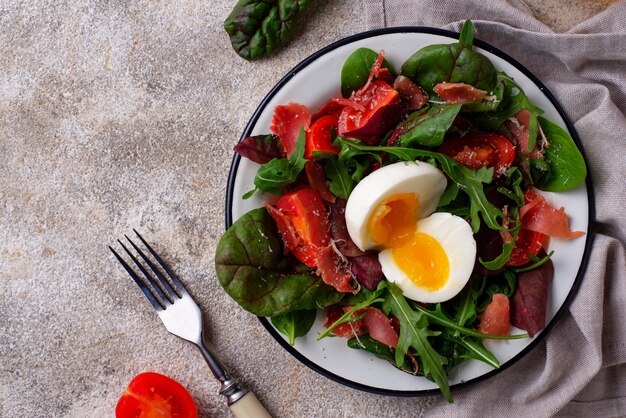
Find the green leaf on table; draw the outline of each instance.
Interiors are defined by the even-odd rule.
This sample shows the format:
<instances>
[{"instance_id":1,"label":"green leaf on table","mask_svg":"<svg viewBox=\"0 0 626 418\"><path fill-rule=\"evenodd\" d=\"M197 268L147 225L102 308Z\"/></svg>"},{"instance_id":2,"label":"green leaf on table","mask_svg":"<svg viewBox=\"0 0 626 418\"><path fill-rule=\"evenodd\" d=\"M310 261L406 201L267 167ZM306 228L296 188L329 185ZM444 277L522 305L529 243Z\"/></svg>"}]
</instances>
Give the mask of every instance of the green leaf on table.
<instances>
[{"instance_id":1,"label":"green leaf on table","mask_svg":"<svg viewBox=\"0 0 626 418\"><path fill-rule=\"evenodd\" d=\"M263 0L239 0L224 23L224 27L229 36L233 48L237 54L248 60L253 60L268 56L289 40L295 28L296 19L301 16L309 4L311 0L279 0L275 1Z\"/></svg>"},{"instance_id":2,"label":"green leaf on table","mask_svg":"<svg viewBox=\"0 0 626 418\"><path fill-rule=\"evenodd\" d=\"M432 96L434 86L442 82L459 83L465 83L491 93L497 85L497 73L491 61L485 56L472 50L473 38L473 27L469 19L463 26L459 43L429 45L419 50L404 63L400 73L408 77L426 90Z\"/></svg>"},{"instance_id":3,"label":"green leaf on table","mask_svg":"<svg viewBox=\"0 0 626 418\"><path fill-rule=\"evenodd\" d=\"M373 64L378 57L378 53L368 48L358 48L347 58L343 65L341 72L341 92L343 97L347 98L351 96L353 92L358 90L366 84ZM396 73L391 63L383 59L382 67L386 68L390 71L391 75L395 77Z\"/></svg>"},{"instance_id":4,"label":"green leaf on table","mask_svg":"<svg viewBox=\"0 0 626 418\"><path fill-rule=\"evenodd\" d=\"M395 353L396 366L400 367L404 364L405 358L410 349L414 349L421 362L423 372L426 377L430 377L439 387L444 397L448 402L452 402L447 373L443 366L447 363L447 359L435 351L427 338L436 336L441 333L427 329L428 321L424 315L412 309L402 293L401 289L391 282L386 285L389 292L383 304L383 310L386 314L390 313L396 317L400 324L400 331Z\"/></svg>"},{"instance_id":5,"label":"green leaf on table","mask_svg":"<svg viewBox=\"0 0 626 418\"><path fill-rule=\"evenodd\" d=\"M293 311L278 316L272 317L271 322L278 330L289 338L290 345L294 345L296 337L300 337L306 335L314 324L316 317L316 309L311 310Z\"/></svg>"},{"instance_id":6,"label":"green leaf on table","mask_svg":"<svg viewBox=\"0 0 626 418\"><path fill-rule=\"evenodd\" d=\"M553 192L561 192L573 189L583 183L587 175L587 171L584 159L570 135L564 129L552 122L540 116L539 121L543 132L546 137L548 144L545 148L545 158L550 164L550 174L547 179L536 185L541 190Z\"/></svg>"},{"instance_id":7,"label":"green leaf on table","mask_svg":"<svg viewBox=\"0 0 626 418\"><path fill-rule=\"evenodd\" d=\"M392 134L393 144L404 147L424 146L431 147L440 146L443 142L445 133L448 131L454 120L461 108L462 104L444 104L440 105L434 105L423 108L413 113L404 121L399 124Z\"/></svg>"},{"instance_id":8,"label":"green leaf on table","mask_svg":"<svg viewBox=\"0 0 626 418\"><path fill-rule=\"evenodd\" d=\"M259 208L247 212L225 232L218 243L215 259L215 266L218 280L227 293L242 307L255 315L272 317L282 315L291 311L315 309L337 303L344 296L326 283L309 268L291 256L285 256L282 241L274 221L265 208Z\"/></svg>"}]
</instances>

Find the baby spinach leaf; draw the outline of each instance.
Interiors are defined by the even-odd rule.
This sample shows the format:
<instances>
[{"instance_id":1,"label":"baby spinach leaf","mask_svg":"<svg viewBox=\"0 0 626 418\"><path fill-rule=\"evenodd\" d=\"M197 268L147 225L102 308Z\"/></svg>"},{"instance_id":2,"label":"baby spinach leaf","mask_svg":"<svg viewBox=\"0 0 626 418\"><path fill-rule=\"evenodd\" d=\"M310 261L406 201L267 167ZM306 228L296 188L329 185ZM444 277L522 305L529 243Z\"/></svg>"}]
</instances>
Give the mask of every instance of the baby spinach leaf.
<instances>
[{"instance_id":1,"label":"baby spinach leaf","mask_svg":"<svg viewBox=\"0 0 626 418\"><path fill-rule=\"evenodd\" d=\"M296 18L302 14L309 4L311 0L239 0L224 23L224 28L229 35L233 49L244 59L253 60L271 55L276 49L288 41L294 30Z\"/></svg>"},{"instance_id":2,"label":"baby spinach leaf","mask_svg":"<svg viewBox=\"0 0 626 418\"><path fill-rule=\"evenodd\" d=\"M585 162L581 154L570 135L563 129L554 123L540 116L539 121L549 144L545 149L545 156L551 165L550 170L551 174L546 181L535 186L542 190L553 192L561 192L573 189L583 183L586 177L587 172Z\"/></svg>"},{"instance_id":3,"label":"baby spinach leaf","mask_svg":"<svg viewBox=\"0 0 626 418\"><path fill-rule=\"evenodd\" d=\"M479 212L489 228L501 230L505 228L500 225L498 218L505 218L501 210L492 204L485 195L482 184L492 182L493 168L483 167L477 170L470 169L441 153L430 151L403 147L367 146L342 138L338 139L343 148L340 155L349 147L356 151L345 151L353 155L361 153L388 153L406 161L414 161L420 158L431 158L437 162L442 170L447 174L470 199L470 213L472 230L475 234L480 227Z\"/></svg>"},{"instance_id":4,"label":"baby spinach leaf","mask_svg":"<svg viewBox=\"0 0 626 418\"><path fill-rule=\"evenodd\" d=\"M383 310L386 314L391 313L397 318L400 324L400 331L395 353L396 366L401 367L409 349L413 348L421 361L424 376L432 378L439 387L444 397L448 402L452 402L447 373L443 366L447 363L447 359L435 351L427 338L441 334L427 328L428 322L423 314L412 309L398 286L392 283L387 283L388 294L383 304Z\"/></svg>"},{"instance_id":5,"label":"baby spinach leaf","mask_svg":"<svg viewBox=\"0 0 626 418\"><path fill-rule=\"evenodd\" d=\"M441 82L460 83L465 83L491 93L497 85L497 73L491 61L485 56L472 50L473 34L473 26L468 19L463 27L459 43L429 45L419 50L408 59L402 66L401 73L424 88L432 96L434 86Z\"/></svg>"},{"instance_id":6,"label":"baby spinach leaf","mask_svg":"<svg viewBox=\"0 0 626 418\"><path fill-rule=\"evenodd\" d=\"M445 104L443 105L434 105L423 108L413 113L394 130L392 137L395 137L394 144L404 147L426 146L431 147L440 146L443 142L445 133L447 132L461 108L462 104Z\"/></svg>"},{"instance_id":7,"label":"baby spinach leaf","mask_svg":"<svg viewBox=\"0 0 626 418\"><path fill-rule=\"evenodd\" d=\"M373 64L378 57L378 53L368 48L358 48L346 59L341 71L341 92L343 97L347 98L351 96L353 92L358 90L366 84ZM386 68L390 71L391 75L395 77L396 73L391 63L383 59L382 67Z\"/></svg>"},{"instance_id":8,"label":"baby spinach leaf","mask_svg":"<svg viewBox=\"0 0 626 418\"><path fill-rule=\"evenodd\" d=\"M304 128L302 126L296 142L296 148L294 152L289 158L273 159L267 163L260 166L254 179L255 189L244 196L244 198L248 198L253 194L255 190L277 194L281 194L284 187L296 181L297 177L303 169L306 162L304 155L306 136Z\"/></svg>"},{"instance_id":9,"label":"baby spinach leaf","mask_svg":"<svg viewBox=\"0 0 626 418\"><path fill-rule=\"evenodd\" d=\"M288 337L291 345L294 346L295 338L306 335L309 331L314 323L316 318L316 310L304 310L302 311L292 311L282 315L273 317L271 319L272 324L282 333Z\"/></svg>"},{"instance_id":10,"label":"baby spinach leaf","mask_svg":"<svg viewBox=\"0 0 626 418\"><path fill-rule=\"evenodd\" d=\"M282 242L275 223L265 208L258 208L247 213L234 223L222 236L217 247L215 261L217 277L224 290L241 306L248 311L259 316L278 316L296 310L308 310L327 306L338 302L344 296L331 286L325 284L315 272L290 256L285 256Z\"/></svg>"}]
</instances>

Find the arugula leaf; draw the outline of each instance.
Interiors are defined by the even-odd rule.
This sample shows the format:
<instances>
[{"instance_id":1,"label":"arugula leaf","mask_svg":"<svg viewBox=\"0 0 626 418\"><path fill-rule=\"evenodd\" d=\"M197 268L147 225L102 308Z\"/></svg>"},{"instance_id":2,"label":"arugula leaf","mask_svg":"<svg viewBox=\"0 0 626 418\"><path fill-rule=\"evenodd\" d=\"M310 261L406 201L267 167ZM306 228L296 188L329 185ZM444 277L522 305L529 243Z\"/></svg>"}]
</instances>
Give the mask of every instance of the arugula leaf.
<instances>
[{"instance_id":1,"label":"arugula leaf","mask_svg":"<svg viewBox=\"0 0 626 418\"><path fill-rule=\"evenodd\" d=\"M328 158L323 161L323 166L326 176L329 180L329 186L330 192L334 194L337 197L347 200L350 194L356 185L356 181L352 177L347 167L342 160L334 158Z\"/></svg>"},{"instance_id":2,"label":"arugula leaf","mask_svg":"<svg viewBox=\"0 0 626 418\"><path fill-rule=\"evenodd\" d=\"M293 346L295 342L295 338L306 335L309 331L314 323L316 318L316 310L303 310L301 311L293 311L279 316L273 317L271 319L272 324L281 332L289 338L290 344Z\"/></svg>"},{"instance_id":3,"label":"arugula leaf","mask_svg":"<svg viewBox=\"0 0 626 418\"><path fill-rule=\"evenodd\" d=\"M535 269L544 264L551 258L554 253L554 251L552 251L545 256L541 258L531 256L529 257L534 258L534 262L529 265L523 267L510 269L516 273L520 273L530 271Z\"/></svg>"},{"instance_id":4,"label":"arugula leaf","mask_svg":"<svg viewBox=\"0 0 626 418\"><path fill-rule=\"evenodd\" d=\"M459 331L461 334L473 337L503 340L518 339L528 338L528 334L520 334L505 336L487 334L483 334L477 331L459 325L448 317L446 315L442 310L440 303L436 304L435 310L431 311L419 305L414 303L413 306L418 312L423 313L428 320L433 323L454 330Z\"/></svg>"},{"instance_id":5,"label":"arugula leaf","mask_svg":"<svg viewBox=\"0 0 626 418\"><path fill-rule=\"evenodd\" d=\"M243 198L249 198L257 190L277 194L281 194L284 187L296 181L298 176L305 166L306 160L304 157L306 134L303 125L296 141L296 148L293 154L287 159L273 159L267 163L260 166L254 179L255 189L245 194Z\"/></svg>"},{"instance_id":6,"label":"arugula leaf","mask_svg":"<svg viewBox=\"0 0 626 418\"><path fill-rule=\"evenodd\" d=\"M485 56L472 50L473 36L473 27L469 19L463 26L459 43L430 45L421 49L411 56L403 65L400 73L408 77L426 90L429 94L433 95L433 87L441 82L464 83L489 92L493 91L497 83L497 73L491 61Z\"/></svg>"},{"instance_id":7,"label":"arugula leaf","mask_svg":"<svg viewBox=\"0 0 626 418\"><path fill-rule=\"evenodd\" d=\"M474 359L481 361L497 369L500 367L499 361L494 354L485 348L481 341L469 337L463 338L443 333L442 338L446 339L455 343L465 349L465 353L460 353L459 358Z\"/></svg>"},{"instance_id":8,"label":"arugula leaf","mask_svg":"<svg viewBox=\"0 0 626 418\"><path fill-rule=\"evenodd\" d=\"M244 59L253 60L271 55L274 51L289 40L295 28L295 22L298 16L302 15L309 4L311 0L280 0L276 1L264 0L239 0L224 23L224 28L229 35L233 49Z\"/></svg>"},{"instance_id":9,"label":"arugula leaf","mask_svg":"<svg viewBox=\"0 0 626 418\"><path fill-rule=\"evenodd\" d=\"M344 98L350 97L353 92L358 90L366 84L373 64L378 57L378 53L368 48L358 48L347 58L343 65L341 72L341 93ZM397 75L391 63L383 59L382 67L387 68L393 77Z\"/></svg>"},{"instance_id":10,"label":"arugula leaf","mask_svg":"<svg viewBox=\"0 0 626 418\"><path fill-rule=\"evenodd\" d=\"M343 315L332 324L323 332L318 335L317 339L318 341L330 335L331 331L338 326L344 323L357 321L363 318L367 314L365 313L356 317L352 316L355 312L365 307L370 306L376 303L383 302L384 299L378 297L380 293L378 292L374 292L371 297L357 304L351 309Z\"/></svg>"},{"instance_id":11,"label":"arugula leaf","mask_svg":"<svg viewBox=\"0 0 626 418\"><path fill-rule=\"evenodd\" d=\"M400 331L395 353L396 366L400 367L404 362L405 356L411 347L415 350L421 361L422 369L426 377L431 377L439 387L445 399L449 402L453 402L451 396L447 373L442 366L447 363L447 359L435 351L428 340L428 337L437 336L441 333L427 329L428 323L424 315L411 309L400 288L392 283L387 283L388 296L383 303L383 310L386 314L391 313L400 321Z\"/></svg>"},{"instance_id":12,"label":"arugula leaf","mask_svg":"<svg viewBox=\"0 0 626 418\"><path fill-rule=\"evenodd\" d=\"M344 296L326 283L309 268L291 256L284 256L283 244L275 223L265 208L259 208L247 212L222 235L216 249L215 266L217 277L224 290L243 308L258 316L278 316L294 310L305 310L328 306L336 303Z\"/></svg>"},{"instance_id":13,"label":"arugula leaf","mask_svg":"<svg viewBox=\"0 0 626 418\"><path fill-rule=\"evenodd\" d=\"M343 148L339 155L345 152L354 155L355 151L344 151L350 148L354 149L357 153L388 153L406 161L413 161L419 158L432 158L439 164L441 168L458 186L470 199L470 214L472 230L475 234L480 227L479 212L488 227L492 229L504 230L497 218L505 218L504 214L488 200L484 193L482 184L492 182L493 168L484 167L474 170L466 167L446 155L436 152L417 149L400 147L372 146L366 146L343 138L337 137Z\"/></svg>"},{"instance_id":14,"label":"arugula leaf","mask_svg":"<svg viewBox=\"0 0 626 418\"><path fill-rule=\"evenodd\" d=\"M550 163L550 178L535 186L542 190L554 192L561 192L573 189L583 183L586 177L587 173L585 162L579 150L571 137L564 129L552 122L540 116L539 120L543 131L550 145L545 148L545 157Z\"/></svg>"},{"instance_id":15,"label":"arugula leaf","mask_svg":"<svg viewBox=\"0 0 626 418\"><path fill-rule=\"evenodd\" d=\"M444 104L428 106L413 113L404 121L400 123L394 131L392 135L394 145L397 145L405 147L424 146L432 147L442 145L445 133L447 132L461 108L462 104Z\"/></svg>"},{"instance_id":16,"label":"arugula leaf","mask_svg":"<svg viewBox=\"0 0 626 418\"><path fill-rule=\"evenodd\" d=\"M377 357L390 361L395 365L395 350L385 344L374 339L368 334L362 336L350 339L347 344L349 348L357 349L361 349L373 354ZM420 375L419 365L415 364L410 358L409 356L406 356L403 363L399 368L401 370L414 375ZM416 365L418 369L416 371Z\"/></svg>"}]
</instances>

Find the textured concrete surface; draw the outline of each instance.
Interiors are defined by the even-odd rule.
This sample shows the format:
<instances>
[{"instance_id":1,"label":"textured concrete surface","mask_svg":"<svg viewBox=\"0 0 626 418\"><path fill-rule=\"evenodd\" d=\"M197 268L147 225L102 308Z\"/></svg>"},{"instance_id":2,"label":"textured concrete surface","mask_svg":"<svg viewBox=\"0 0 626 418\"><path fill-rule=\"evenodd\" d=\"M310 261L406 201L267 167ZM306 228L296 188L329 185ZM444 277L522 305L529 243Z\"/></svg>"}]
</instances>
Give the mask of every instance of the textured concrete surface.
<instances>
[{"instance_id":1,"label":"textured concrete surface","mask_svg":"<svg viewBox=\"0 0 626 418\"><path fill-rule=\"evenodd\" d=\"M209 333L225 362L249 385L276 416L416 416L427 410L430 399L400 399L371 395L340 386L301 365L266 334L259 322L229 299L217 284L213 269L213 253L222 230L225 187L233 147L252 112L268 90L297 62L328 43L365 29L361 1L319 0L296 40L271 59L253 63L242 61L232 50L221 24L235 1L49 1L39 2L8 1L0 4L0 358L0 415L6 417L37 416L111 416L120 393L135 374L150 370L170 375L185 385L197 401L202 416L228 417L218 386L194 347L168 334L148 304L113 259L106 246L136 227L155 243L186 283L206 314ZM561 0L546 2L530 1L538 17L562 31L609 2L577 1L555 14Z\"/></svg>"}]
</instances>

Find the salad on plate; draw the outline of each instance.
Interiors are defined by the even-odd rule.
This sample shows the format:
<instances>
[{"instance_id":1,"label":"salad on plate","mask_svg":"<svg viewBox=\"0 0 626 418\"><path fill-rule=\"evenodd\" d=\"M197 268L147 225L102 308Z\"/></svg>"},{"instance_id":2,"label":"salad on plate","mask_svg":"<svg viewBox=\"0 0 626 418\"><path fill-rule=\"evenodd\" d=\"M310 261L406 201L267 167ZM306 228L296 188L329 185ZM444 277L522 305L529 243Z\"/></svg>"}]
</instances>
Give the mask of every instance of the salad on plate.
<instances>
[{"instance_id":1,"label":"salad on plate","mask_svg":"<svg viewBox=\"0 0 626 418\"><path fill-rule=\"evenodd\" d=\"M452 401L447 373L470 358L497 368L501 365L483 341L531 338L545 327L549 287L554 271L549 240L572 240L585 233L571 230L565 209L552 206L542 192L564 192L580 186L586 178L585 161L568 132L542 116L543 111L531 102L513 78L495 68L489 59L473 49L473 24L465 22L458 43L428 45L406 59L399 72L384 57L384 52L359 47L346 59L341 72L341 97L331 97L317 110L292 101L275 107L269 134L246 137L235 148L236 153L260 165L245 199L262 192L264 205L243 215L221 236L216 255L216 274L225 291L247 311L270 319L275 328L287 336L291 343L310 332L319 309L324 309L324 329L316 338L344 337L348 346L388 360L401 370L436 382L446 400Z\"/></svg>"}]
</instances>

